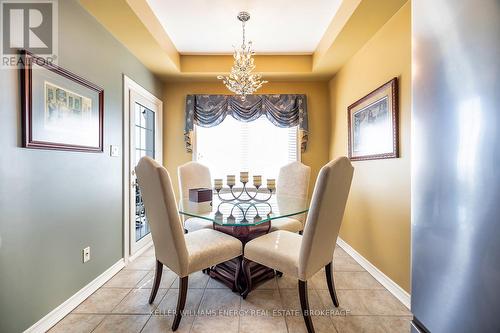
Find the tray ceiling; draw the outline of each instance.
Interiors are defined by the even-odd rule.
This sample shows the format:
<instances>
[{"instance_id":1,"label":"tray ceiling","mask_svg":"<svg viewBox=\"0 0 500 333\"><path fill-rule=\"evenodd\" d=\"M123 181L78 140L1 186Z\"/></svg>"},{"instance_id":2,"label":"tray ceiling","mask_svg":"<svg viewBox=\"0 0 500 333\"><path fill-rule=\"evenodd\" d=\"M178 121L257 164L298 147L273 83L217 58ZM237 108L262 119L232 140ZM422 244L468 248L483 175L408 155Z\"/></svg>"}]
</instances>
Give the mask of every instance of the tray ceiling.
<instances>
[{"instance_id":1,"label":"tray ceiling","mask_svg":"<svg viewBox=\"0 0 500 333\"><path fill-rule=\"evenodd\" d=\"M309 54L313 53L340 5L342 0L205 0L146 0L179 52L183 54L227 54L233 51L233 45L241 45L241 24L236 17L239 11L245 10L250 12L251 18L247 25L247 38L253 42L254 50L259 53L276 54Z\"/></svg>"}]
</instances>

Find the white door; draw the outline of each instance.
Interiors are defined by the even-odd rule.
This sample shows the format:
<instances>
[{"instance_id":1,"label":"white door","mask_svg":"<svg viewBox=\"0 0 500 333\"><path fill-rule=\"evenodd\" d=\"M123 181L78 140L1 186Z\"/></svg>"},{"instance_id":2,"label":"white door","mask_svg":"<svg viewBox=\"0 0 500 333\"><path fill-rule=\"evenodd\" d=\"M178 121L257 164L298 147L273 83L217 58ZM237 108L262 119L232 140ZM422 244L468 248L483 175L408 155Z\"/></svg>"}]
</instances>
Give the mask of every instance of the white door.
<instances>
[{"instance_id":1,"label":"white door","mask_svg":"<svg viewBox=\"0 0 500 333\"><path fill-rule=\"evenodd\" d=\"M135 168L141 158L145 156L149 156L162 164L162 102L141 87L136 84L130 84L130 79L126 78L129 82L125 86L129 96L128 109L128 148L128 169L128 196L129 205L128 220L129 240L128 238L129 249L127 257L140 253L142 249L151 244L151 235L146 213L143 203L136 177Z\"/></svg>"}]
</instances>

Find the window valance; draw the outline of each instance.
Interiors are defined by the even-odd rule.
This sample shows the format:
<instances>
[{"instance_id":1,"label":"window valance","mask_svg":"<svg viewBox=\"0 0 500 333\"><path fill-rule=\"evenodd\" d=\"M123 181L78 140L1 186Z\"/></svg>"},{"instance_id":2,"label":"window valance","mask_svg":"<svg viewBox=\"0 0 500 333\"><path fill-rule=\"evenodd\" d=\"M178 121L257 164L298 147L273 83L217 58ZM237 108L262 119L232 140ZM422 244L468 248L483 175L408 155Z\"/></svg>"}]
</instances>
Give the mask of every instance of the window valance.
<instances>
[{"instance_id":1,"label":"window valance","mask_svg":"<svg viewBox=\"0 0 500 333\"><path fill-rule=\"evenodd\" d=\"M277 95L248 95L243 101L240 96L228 95L187 95L186 101L185 120L185 129L184 133L186 148L188 152L192 151L191 141L194 125L205 127L212 127L220 124L228 114L240 121L249 122L257 119L264 114L275 126L282 127L289 127L298 126L302 153L306 150L308 137L308 125L307 102L306 95L294 94L281 94Z\"/></svg>"}]
</instances>

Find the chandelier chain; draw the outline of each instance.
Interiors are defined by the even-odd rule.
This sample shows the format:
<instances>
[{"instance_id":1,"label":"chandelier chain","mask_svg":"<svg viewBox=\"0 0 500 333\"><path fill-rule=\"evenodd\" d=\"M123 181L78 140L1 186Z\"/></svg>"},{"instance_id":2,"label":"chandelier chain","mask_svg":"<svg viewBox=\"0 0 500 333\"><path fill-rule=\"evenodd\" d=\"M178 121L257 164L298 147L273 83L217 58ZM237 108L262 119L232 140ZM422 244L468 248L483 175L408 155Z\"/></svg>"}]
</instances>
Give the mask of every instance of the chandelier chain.
<instances>
[{"instance_id":1,"label":"chandelier chain","mask_svg":"<svg viewBox=\"0 0 500 333\"><path fill-rule=\"evenodd\" d=\"M242 47L243 49L245 46L246 39L245 36L245 21L242 21Z\"/></svg>"}]
</instances>

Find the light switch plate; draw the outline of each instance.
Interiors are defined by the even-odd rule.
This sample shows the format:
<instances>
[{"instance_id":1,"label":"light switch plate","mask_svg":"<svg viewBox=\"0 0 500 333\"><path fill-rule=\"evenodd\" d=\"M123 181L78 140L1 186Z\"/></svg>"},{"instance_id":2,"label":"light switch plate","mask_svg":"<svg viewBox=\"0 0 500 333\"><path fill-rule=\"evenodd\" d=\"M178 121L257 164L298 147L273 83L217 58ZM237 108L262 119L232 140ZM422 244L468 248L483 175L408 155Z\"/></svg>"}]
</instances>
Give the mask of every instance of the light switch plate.
<instances>
[{"instance_id":1,"label":"light switch plate","mask_svg":"<svg viewBox=\"0 0 500 333\"><path fill-rule=\"evenodd\" d=\"M82 252L83 256L83 263L85 263L89 261L90 259L90 247L85 247L87 248L84 248Z\"/></svg>"},{"instance_id":2,"label":"light switch plate","mask_svg":"<svg viewBox=\"0 0 500 333\"><path fill-rule=\"evenodd\" d=\"M110 148L110 156L113 157L119 157L120 155L120 146L116 145L111 145Z\"/></svg>"}]
</instances>

